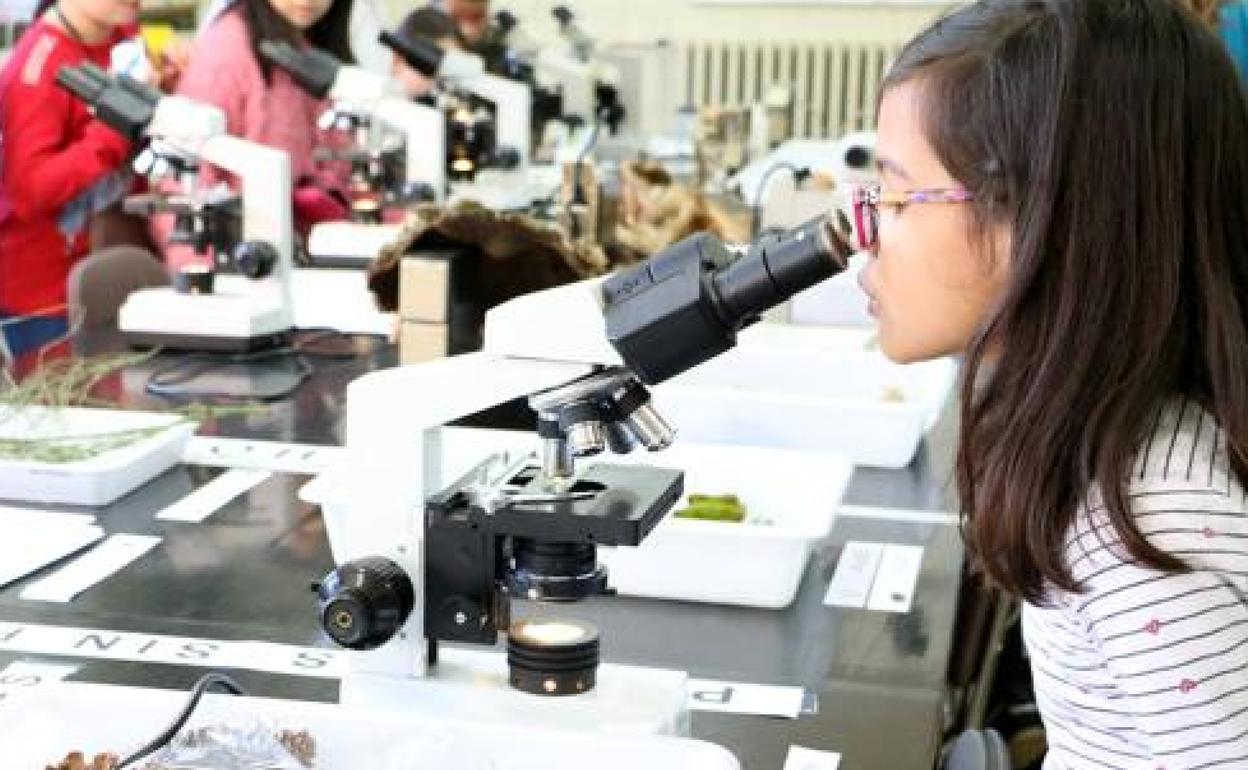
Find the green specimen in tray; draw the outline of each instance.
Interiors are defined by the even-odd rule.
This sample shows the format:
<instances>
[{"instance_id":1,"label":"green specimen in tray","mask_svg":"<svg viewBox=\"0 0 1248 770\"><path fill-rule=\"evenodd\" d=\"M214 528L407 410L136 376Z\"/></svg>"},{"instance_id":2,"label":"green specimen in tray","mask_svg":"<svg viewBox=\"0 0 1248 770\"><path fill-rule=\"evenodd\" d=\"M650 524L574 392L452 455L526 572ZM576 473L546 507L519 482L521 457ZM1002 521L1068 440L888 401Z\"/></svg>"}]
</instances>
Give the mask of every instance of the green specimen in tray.
<instances>
[{"instance_id":1,"label":"green specimen in tray","mask_svg":"<svg viewBox=\"0 0 1248 770\"><path fill-rule=\"evenodd\" d=\"M747 512L745 507L737 496L732 494L718 495L711 495L691 494L688 499L688 506L676 512L674 516L681 518L723 522L740 523L745 520Z\"/></svg>"}]
</instances>

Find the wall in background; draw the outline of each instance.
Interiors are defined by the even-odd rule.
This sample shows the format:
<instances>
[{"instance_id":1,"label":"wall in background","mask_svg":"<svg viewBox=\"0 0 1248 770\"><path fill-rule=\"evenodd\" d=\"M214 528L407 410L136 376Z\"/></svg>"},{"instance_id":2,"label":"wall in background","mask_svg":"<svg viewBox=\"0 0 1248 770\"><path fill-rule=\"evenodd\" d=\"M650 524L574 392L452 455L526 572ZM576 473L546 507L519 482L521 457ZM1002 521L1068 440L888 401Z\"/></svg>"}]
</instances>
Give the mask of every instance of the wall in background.
<instances>
[{"instance_id":1,"label":"wall in background","mask_svg":"<svg viewBox=\"0 0 1248 770\"><path fill-rule=\"evenodd\" d=\"M932 3L855 2L814 4L794 4L764 0L754 3L709 3L698 0L565 0L590 35L604 42L649 42L663 38L671 40L844 41L894 41L908 38L951 5ZM492 10L508 9L518 16L534 36L553 37L556 26L549 12L558 3L553 0L493 0ZM397 21L408 10L424 3L411 0L381 0Z\"/></svg>"}]
</instances>

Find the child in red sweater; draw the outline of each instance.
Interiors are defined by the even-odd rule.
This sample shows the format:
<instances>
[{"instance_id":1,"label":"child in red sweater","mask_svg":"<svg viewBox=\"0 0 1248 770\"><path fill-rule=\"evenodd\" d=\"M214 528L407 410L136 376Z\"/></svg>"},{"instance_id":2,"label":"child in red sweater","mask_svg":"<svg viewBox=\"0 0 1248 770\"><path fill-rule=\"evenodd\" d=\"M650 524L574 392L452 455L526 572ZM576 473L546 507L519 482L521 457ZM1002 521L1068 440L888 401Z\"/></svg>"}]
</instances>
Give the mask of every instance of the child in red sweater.
<instances>
[{"instance_id":1,"label":"child in red sweater","mask_svg":"<svg viewBox=\"0 0 1248 770\"><path fill-rule=\"evenodd\" d=\"M42 346L66 333L66 279L72 264L88 252L88 226L93 215L125 194L129 188L127 161L132 148L124 137L93 118L84 104L54 83L59 69L90 61L108 70L112 48L137 32L138 0L45 0L35 21L19 41L0 74L0 315L5 345L12 357Z\"/></svg>"}]
</instances>

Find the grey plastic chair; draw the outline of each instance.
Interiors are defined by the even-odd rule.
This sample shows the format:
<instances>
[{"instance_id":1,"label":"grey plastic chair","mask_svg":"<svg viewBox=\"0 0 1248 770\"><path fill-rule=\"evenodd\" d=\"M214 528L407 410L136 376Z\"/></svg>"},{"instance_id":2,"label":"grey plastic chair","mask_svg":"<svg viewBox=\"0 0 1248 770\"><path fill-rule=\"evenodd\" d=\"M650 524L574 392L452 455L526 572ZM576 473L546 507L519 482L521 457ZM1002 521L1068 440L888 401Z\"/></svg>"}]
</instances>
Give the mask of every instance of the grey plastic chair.
<instances>
[{"instance_id":1,"label":"grey plastic chair","mask_svg":"<svg viewBox=\"0 0 1248 770\"><path fill-rule=\"evenodd\" d=\"M132 246L114 246L89 254L71 268L67 283L67 309L69 318L83 329L107 327L115 323L120 306L132 291L142 288L167 285L169 281L164 265L148 250Z\"/></svg>"},{"instance_id":2,"label":"grey plastic chair","mask_svg":"<svg viewBox=\"0 0 1248 770\"><path fill-rule=\"evenodd\" d=\"M941 766L942 770L1011 770L1012 766L1006 744L996 731L990 730L968 730L961 734L950 746Z\"/></svg>"}]
</instances>

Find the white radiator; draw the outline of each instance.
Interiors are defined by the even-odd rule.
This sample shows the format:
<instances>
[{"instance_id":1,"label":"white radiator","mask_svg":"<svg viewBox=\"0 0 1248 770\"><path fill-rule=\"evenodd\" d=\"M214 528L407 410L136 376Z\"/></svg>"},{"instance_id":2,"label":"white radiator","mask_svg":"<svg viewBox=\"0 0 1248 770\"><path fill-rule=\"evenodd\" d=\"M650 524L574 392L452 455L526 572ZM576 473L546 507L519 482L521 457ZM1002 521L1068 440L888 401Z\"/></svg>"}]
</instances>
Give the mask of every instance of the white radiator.
<instances>
[{"instance_id":1,"label":"white radiator","mask_svg":"<svg viewBox=\"0 0 1248 770\"><path fill-rule=\"evenodd\" d=\"M685 103L700 107L746 106L760 101L769 85L779 84L793 88L793 136L800 138L837 138L848 132L873 128L878 86L902 43L836 42L831 43L731 41L691 41L684 43L681 59Z\"/></svg>"}]
</instances>

